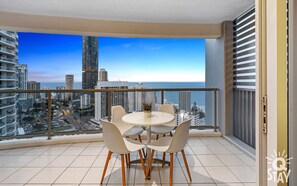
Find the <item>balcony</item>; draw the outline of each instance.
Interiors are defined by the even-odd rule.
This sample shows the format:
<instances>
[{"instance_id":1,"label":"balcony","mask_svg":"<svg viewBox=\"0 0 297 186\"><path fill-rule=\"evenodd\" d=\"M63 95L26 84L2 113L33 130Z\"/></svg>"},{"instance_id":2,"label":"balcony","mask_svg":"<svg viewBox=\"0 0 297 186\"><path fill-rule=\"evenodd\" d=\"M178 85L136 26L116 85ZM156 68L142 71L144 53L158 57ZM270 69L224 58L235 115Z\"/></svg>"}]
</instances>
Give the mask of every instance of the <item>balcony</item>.
<instances>
[{"instance_id":1,"label":"balcony","mask_svg":"<svg viewBox=\"0 0 297 186\"><path fill-rule=\"evenodd\" d=\"M2 35L10 38L14 40L17 39L18 39L18 38L17 34L12 33L8 31L2 30L0 32L1 36Z\"/></svg>"},{"instance_id":2,"label":"balcony","mask_svg":"<svg viewBox=\"0 0 297 186\"><path fill-rule=\"evenodd\" d=\"M11 67L6 67L0 66L0 71L9 72L14 72L17 70L15 68Z\"/></svg>"},{"instance_id":3,"label":"balcony","mask_svg":"<svg viewBox=\"0 0 297 186\"><path fill-rule=\"evenodd\" d=\"M68 139L64 137L57 138L56 144L47 145L36 147L19 148L0 151L0 157L3 173L0 179L1 184L5 184L20 185L24 184L41 185L62 184L66 186L75 185L99 185L100 180L103 170L104 163L108 152L99 136L93 136L96 141L90 142L86 141L82 143L70 141L77 138ZM255 167L255 161L238 148L221 137L191 137L189 140L185 150L193 180L191 184L213 185L220 184L255 185L256 176ZM151 180L145 181L141 167L138 165L131 165L130 169L126 169L126 175L127 185L167 185L169 177L169 167L166 165L163 169L159 166L153 166L152 175ZM121 165L119 156L113 155L103 183L109 185L121 185ZM187 175L183 161L180 154L174 158L174 169L173 184L186 185L190 184ZM136 159L138 154L131 154L131 160ZM62 144L57 144L63 142Z\"/></svg>"},{"instance_id":4,"label":"balcony","mask_svg":"<svg viewBox=\"0 0 297 186\"><path fill-rule=\"evenodd\" d=\"M15 48L16 46L14 41L11 41L2 37L1 39L0 37L0 44L5 45L8 47L10 47Z\"/></svg>"},{"instance_id":5,"label":"balcony","mask_svg":"<svg viewBox=\"0 0 297 186\"><path fill-rule=\"evenodd\" d=\"M17 60L16 62L16 59L12 59L3 57L0 57L0 61L3 62L11 64L16 64Z\"/></svg>"},{"instance_id":6,"label":"balcony","mask_svg":"<svg viewBox=\"0 0 297 186\"><path fill-rule=\"evenodd\" d=\"M12 50L1 47L0 48L0 52L1 52L7 55L14 56L17 54Z\"/></svg>"},{"instance_id":7,"label":"balcony","mask_svg":"<svg viewBox=\"0 0 297 186\"><path fill-rule=\"evenodd\" d=\"M16 81L16 76L8 76L2 75L1 77L0 75L0 80L3 81Z\"/></svg>"}]
</instances>

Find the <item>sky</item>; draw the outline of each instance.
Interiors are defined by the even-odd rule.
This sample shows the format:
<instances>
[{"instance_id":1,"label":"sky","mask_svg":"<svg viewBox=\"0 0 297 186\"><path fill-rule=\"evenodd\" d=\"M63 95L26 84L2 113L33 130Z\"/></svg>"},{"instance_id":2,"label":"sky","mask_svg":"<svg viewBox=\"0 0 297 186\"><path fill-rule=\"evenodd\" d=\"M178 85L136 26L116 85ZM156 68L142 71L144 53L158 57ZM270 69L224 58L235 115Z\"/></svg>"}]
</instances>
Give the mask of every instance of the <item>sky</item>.
<instances>
[{"instance_id":1,"label":"sky","mask_svg":"<svg viewBox=\"0 0 297 186\"><path fill-rule=\"evenodd\" d=\"M99 37L98 41L99 59L99 68L105 68L108 72L108 81L118 81L116 80L135 82L182 82L205 81L205 39L174 39L130 38ZM28 65L28 81L51 82L65 82L65 74L73 74L75 82L81 82L82 58L82 36L54 34L26 33L19 32L19 63Z\"/></svg>"}]
</instances>

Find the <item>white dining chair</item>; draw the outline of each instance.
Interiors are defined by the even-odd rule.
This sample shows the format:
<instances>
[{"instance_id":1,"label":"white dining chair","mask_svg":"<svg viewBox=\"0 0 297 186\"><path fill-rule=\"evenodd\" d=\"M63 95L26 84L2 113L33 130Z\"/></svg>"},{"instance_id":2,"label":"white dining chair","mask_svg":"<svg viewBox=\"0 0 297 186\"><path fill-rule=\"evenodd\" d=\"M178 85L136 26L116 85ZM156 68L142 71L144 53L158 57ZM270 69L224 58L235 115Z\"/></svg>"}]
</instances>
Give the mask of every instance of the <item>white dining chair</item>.
<instances>
[{"instance_id":1,"label":"white dining chair","mask_svg":"<svg viewBox=\"0 0 297 186\"><path fill-rule=\"evenodd\" d=\"M177 127L175 118L174 120L168 123L157 126L155 126L151 127L151 132L152 134L156 134L156 139L160 138L159 137L159 135L163 135L164 136L169 133L171 137L172 135L172 131ZM173 115L175 114L174 110L174 106L171 104L162 104L161 106L160 104L159 112L165 112Z\"/></svg>"},{"instance_id":2,"label":"white dining chair","mask_svg":"<svg viewBox=\"0 0 297 186\"><path fill-rule=\"evenodd\" d=\"M141 134L144 130L145 129L139 126L133 126L129 124L124 122L122 119L123 116L126 115L126 112L124 108L120 105L115 105L117 106L112 106L111 111L111 122L115 124L118 128L123 136L129 138L134 138L138 137L139 141L142 142ZM130 155L129 153L126 157L126 158L130 159ZM143 154L145 157L145 152L143 148ZM129 165L129 161L127 161L128 163Z\"/></svg>"},{"instance_id":3,"label":"white dining chair","mask_svg":"<svg viewBox=\"0 0 297 186\"><path fill-rule=\"evenodd\" d=\"M154 141L147 145L148 148L152 149L151 155L148 162L146 173L146 177L147 177L151 166L155 150L156 151L163 152L163 160L162 167L164 167L165 157L165 153L169 153L170 155L170 186L172 185L173 179L173 157L174 153L181 151L184 162L190 181L192 181L191 175L190 172L185 154L183 150L187 142L189 134L189 128L192 120L188 120L183 122L177 127L173 137L165 137L161 138L158 140Z\"/></svg>"},{"instance_id":4,"label":"white dining chair","mask_svg":"<svg viewBox=\"0 0 297 186\"><path fill-rule=\"evenodd\" d=\"M120 155L121 156L122 178L122 185L126 185L125 166L125 160L124 155L129 154L130 154L130 152L138 151L140 159L144 173L144 175L146 175L146 171L143 158L141 151L141 149L144 149L145 145L138 141L132 140L128 138L123 138L123 137L118 128L112 123L107 121L101 120L100 119L100 123L102 127L103 131L102 131L105 144L106 148L109 150L105 164L100 184L101 183L102 185L108 165L108 164L112 154L115 153Z\"/></svg>"}]
</instances>

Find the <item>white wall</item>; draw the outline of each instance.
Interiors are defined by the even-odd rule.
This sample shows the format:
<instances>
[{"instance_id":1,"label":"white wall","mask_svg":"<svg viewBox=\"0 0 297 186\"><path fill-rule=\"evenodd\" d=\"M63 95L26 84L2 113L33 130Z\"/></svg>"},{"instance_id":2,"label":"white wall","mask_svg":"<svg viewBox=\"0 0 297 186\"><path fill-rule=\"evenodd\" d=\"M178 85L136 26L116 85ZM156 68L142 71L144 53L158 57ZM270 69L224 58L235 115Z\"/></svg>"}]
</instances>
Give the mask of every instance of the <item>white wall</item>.
<instances>
[{"instance_id":1,"label":"white wall","mask_svg":"<svg viewBox=\"0 0 297 186\"><path fill-rule=\"evenodd\" d=\"M232 133L232 104L233 72L232 45L233 25L231 21L222 23L222 36L217 39L206 39L206 88L219 88L217 99L217 123L222 134L225 135ZM212 93L206 93L206 124L214 124L213 117L213 102L214 98Z\"/></svg>"}]
</instances>

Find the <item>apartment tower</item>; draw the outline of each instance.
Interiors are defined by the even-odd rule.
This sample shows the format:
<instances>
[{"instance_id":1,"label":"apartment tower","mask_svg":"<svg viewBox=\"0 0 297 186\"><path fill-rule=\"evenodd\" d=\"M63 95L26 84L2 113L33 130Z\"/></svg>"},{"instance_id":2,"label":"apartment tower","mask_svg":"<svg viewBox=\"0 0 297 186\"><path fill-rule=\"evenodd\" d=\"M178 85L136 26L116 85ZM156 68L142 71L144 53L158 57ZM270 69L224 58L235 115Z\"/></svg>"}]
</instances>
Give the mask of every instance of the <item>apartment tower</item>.
<instances>
[{"instance_id":1,"label":"apartment tower","mask_svg":"<svg viewBox=\"0 0 297 186\"><path fill-rule=\"evenodd\" d=\"M17 68L18 62L18 36L16 32L0 30L0 90L14 90L18 88ZM14 93L5 93L0 95L0 135L4 136L9 135L17 135L17 111L18 95Z\"/></svg>"},{"instance_id":2,"label":"apartment tower","mask_svg":"<svg viewBox=\"0 0 297 186\"><path fill-rule=\"evenodd\" d=\"M74 89L74 75L66 75L65 78L66 83L65 85L65 89L68 90ZM73 94L71 93L65 93L65 96L66 100L70 100L69 101L73 99Z\"/></svg>"},{"instance_id":3,"label":"apartment tower","mask_svg":"<svg viewBox=\"0 0 297 186\"><path fill-rule=\"evenodd\" d=\"M87 36L83 36L82 57L82 89L94 89L97 84L98 78L98 38L96 37Z\"/></svg>"},{"instance_id":4,"label":"apartment tower","mask_svg":"<svg viewBox=\"0 0 297 186\"><path fill-rule=\"evenodd\" d=\"M180 91L179 94L179 110L184 110L186 112L191 112L191 92L189 91Z\"/></svg>"}]
</instances>

